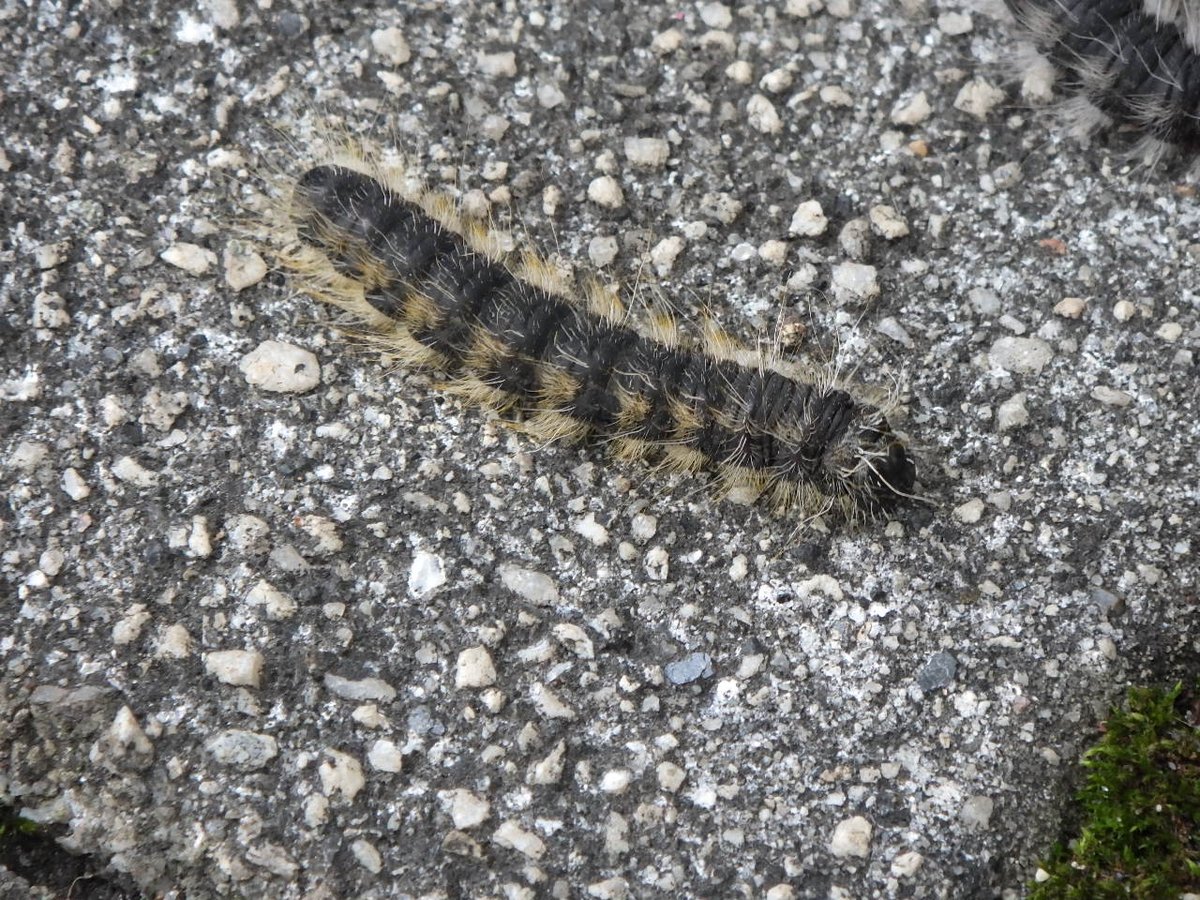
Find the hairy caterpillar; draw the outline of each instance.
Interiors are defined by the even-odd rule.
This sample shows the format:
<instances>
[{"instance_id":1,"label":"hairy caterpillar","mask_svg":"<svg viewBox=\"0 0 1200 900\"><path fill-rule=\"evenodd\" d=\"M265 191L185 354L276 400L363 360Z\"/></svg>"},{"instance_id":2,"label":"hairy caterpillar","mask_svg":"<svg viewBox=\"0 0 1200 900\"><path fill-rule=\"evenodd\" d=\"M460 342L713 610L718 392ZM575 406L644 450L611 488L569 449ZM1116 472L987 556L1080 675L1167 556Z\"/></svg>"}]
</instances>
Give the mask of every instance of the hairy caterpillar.
<instances>
[{"instance_id":1,"label":"hairy caterpillar","mask_svg":"<svg viewBox=\"0 0 1200 900\"><path fill-rule=\"evenodd\" d=\"M285 207L286 230L296 238L280 257L309 294L351 312L370 343L400 361L444 372L448 389L486 407L522 416L521 429L542 441L602 438L621 459L638 459L654 453L667 468L690 472L706 468L717 473L721 490L764 497L776 511L833 512L851 520L877 515L912 494L916 467L889 424L882 404L870 403L828 378L805 377L797 364L742 347L714 329L702 344L686 343L668 315L635 322L611 293L596 289L586 300L572 296L546 263L530 253L511 258L497 249L485 226L461 219L449 199L426 191L407 191L400 173L352 151L316 164L295 180Z\"/></svg>"},{"instance_id":2,"label":"hairy caterpillar","mask_svg":"<svg viewBox=\"0 0 1200 900\"><path fill-rule=\"evenodd\" d=\"M1005 0L1007 5L1075 97L1073 113L1085 131L1113 123L1142 135L1144 149L1153 157L1172 147L1187 155L1200 151L1200 3L1195 0Z\"/></svg>"}]
</instances>

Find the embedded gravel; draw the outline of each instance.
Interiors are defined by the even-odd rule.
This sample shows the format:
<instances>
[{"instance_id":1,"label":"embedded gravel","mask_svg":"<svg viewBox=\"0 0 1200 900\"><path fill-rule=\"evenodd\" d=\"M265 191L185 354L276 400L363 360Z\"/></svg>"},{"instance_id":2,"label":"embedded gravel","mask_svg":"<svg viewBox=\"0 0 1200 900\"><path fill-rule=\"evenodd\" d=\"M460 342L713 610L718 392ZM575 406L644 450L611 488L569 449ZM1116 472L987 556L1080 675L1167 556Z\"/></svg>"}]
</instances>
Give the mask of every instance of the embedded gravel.
<instances>
[{"instance_id":1,"label":"embedded gravel","mask_svg":"<svg viewBox=\"0 0 1200 900\"><path fill-rule=\"evenodd\" d=\"M1080 143L1031 102L1045 86L1010 81L1013 38L1006 23L954 3L794 0L775 4L566 2L350 3L210 1L9 4L0 9L0 491L0 567L10 614L0 632L0 797L117 880L159 897L957 897L1018 896L1058 831L1078 755L1125 684L1197 671L1200 277L1196 186L1181 171L1131 164L1118 140ZM904 398L896 423L912 440L925 502L861 529L780 521L758 508L714 499L702 481L609 461L601 447L538 447L496 418L439 393L428 374L391 370L336 332L329 313L291 291L245 234L265 178L300 171L305 148L328 127L398 145L416 171L525 245L699 319L703 311L748 340L782 335L794 350Z\"/></svg>"}]
</instances>

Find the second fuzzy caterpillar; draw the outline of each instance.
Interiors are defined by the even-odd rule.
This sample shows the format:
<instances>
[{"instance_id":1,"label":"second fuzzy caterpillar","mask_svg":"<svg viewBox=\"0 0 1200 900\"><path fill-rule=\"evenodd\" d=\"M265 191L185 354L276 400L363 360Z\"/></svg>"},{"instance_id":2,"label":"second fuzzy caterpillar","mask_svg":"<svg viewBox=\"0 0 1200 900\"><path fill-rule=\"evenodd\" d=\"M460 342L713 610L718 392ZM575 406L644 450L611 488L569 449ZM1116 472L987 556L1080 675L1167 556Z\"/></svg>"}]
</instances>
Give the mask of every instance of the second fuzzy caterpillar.
<instances>
[{"instance_id":1,"label":"second fuzzy caterpillar","mask_svg":"<svg viewBox=\"0 0 1200 900\"><path fill-rule=\"evenodd\" d=\"M621 459L657 453L667 467L682 471L714 470L724 491L746 490L766 497L775 509L817 514L832 511L850 520L873 516L912 494L916 468L880 408L823 379L804 379L790 364L713 340L693 347L684 343L671 323L659 319L634 325L619 306L584 301L567 294L534 256L515 262L492 248L484 230L462 223L446 200L427 194L408 196L379 169L341 160L313 166L296 181L288 208L291 225L305 249L285 262L305 280L310 293L351 311L366 327L366 338L389 355L451 374L450 388L483 405L524 416L523 430L544 440L598 437L609 442Z\"/></svg>"}]
</instances>

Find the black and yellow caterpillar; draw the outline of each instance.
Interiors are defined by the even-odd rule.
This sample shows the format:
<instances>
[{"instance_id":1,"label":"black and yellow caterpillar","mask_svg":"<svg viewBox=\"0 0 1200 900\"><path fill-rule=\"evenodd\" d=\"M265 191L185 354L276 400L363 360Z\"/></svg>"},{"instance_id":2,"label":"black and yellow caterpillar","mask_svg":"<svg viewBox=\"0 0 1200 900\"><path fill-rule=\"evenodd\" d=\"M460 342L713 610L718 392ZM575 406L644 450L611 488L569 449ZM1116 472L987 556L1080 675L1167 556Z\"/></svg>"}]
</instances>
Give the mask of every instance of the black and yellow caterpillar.
<instances>
[{"instance_id":1,"label":"black and yellow caterpillar","mask_svg":"<svg viewBox=\"0 0 1200 900\"><path fill-rule=\"evenodd\" d=\"M798 364L742 346L713 328L702 341L686 342L670 315L631 317L612 293L594 288L585 299L574 295L546 263L532 253L513 256L499 251L486 225L461 218L451 201L427 191L406 192L397 176L359 156L313 165L295 181L284 213L296 241L282 259L312 295L350 311L367 340L396 360L442 371L447 388L477 403L521 418L521 428L539 440L603 439L622 460L656 455L663 466L680 471L712 470L722 491L762 496L775 510L819 514L831 511L849 519L867 518L889 509L913 492L916 467L888 422L884 402L873 403L831 377L806 376Z\"/></svg>"}]
</instances>

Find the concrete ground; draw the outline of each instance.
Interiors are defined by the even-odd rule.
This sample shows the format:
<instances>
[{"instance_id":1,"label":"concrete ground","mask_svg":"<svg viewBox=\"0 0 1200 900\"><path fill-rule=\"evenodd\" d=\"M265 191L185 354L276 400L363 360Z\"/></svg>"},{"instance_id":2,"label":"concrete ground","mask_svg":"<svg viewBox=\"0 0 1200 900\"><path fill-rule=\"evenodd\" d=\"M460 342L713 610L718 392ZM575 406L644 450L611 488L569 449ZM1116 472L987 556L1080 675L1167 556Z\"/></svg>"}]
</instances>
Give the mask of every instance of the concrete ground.
<instances>
[{"instance_id":1,"label":"concrete ground","mask_svg":"<svg viewBox=\"0 0 1200 900\"><path fill-rule=\"evenodd\" d=\"M1079 143L1021 92L1009 27L951 3L789 0L775 4L528 3L62 2L0 5L0 491L0 563L9 615L0 631L0 796L95 866L70 896L257 897L1018 897L1060 829L1079 754L1127 683L1176 678L1200 665L1197 601L1200 292L1197 191L1178 169L1131 165L1119 140ZM601 447L538 447L493 417L441 394L425 373L389 370L336 332L330 315L260 265L240 226L265 173L297 174L320 122L396 144L418 172L529 245L699 318L703 308L744 338L788 332L803 355L835 361L870 386L898 385L927 503L865 528L808 528L711 496L704 481L610 461ZM0 892L61 897L59 866L0 873ZM263 359L288 364L283 393L261 383Z\"/></svg>"}]
</instances>

